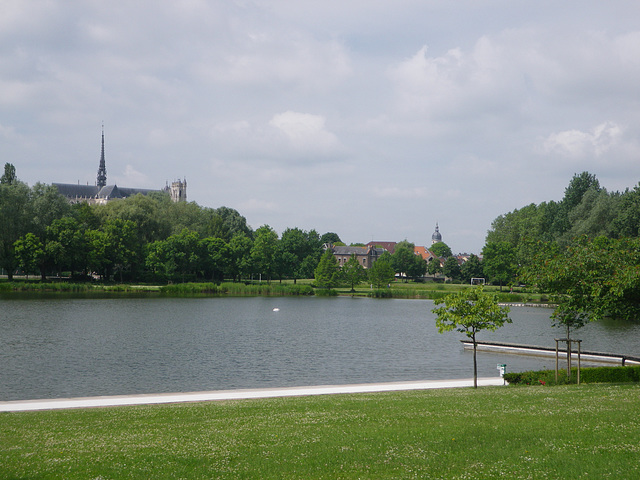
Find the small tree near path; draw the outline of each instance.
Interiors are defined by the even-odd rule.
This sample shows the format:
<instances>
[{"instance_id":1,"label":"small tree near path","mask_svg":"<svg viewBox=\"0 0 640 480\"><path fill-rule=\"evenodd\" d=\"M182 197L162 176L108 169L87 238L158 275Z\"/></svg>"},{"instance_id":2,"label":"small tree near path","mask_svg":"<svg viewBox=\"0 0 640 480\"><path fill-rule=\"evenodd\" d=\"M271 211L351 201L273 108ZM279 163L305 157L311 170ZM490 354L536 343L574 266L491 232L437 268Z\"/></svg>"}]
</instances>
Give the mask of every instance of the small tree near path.
<instances>
[{"instance_id":1,"label":"small tree near path","mask_svg":"<svg viewBox=\"0 0 640 480\"><path fill-rule=\"evenodd\" d=\"M477 343L476 336L479 331L486 330L494 331L506 323L512 323L508 315L509 309L498 305L497 295L484 292L481 286L470 288L457 293L448 295L441 299L435 301L436 305L445 304L431 310L437 315L436 322L439 333L455 330L465 334L473 343L474 381L474 388L477 388Z\"/></svg>"},{"instance_id":2,"label":"small tree near path","mask_svg":"<svg viewBox=\"0 0 640 480\"><path fill-rule=\"evenodd\" d=\"M363 266L359 263L357 258L354 253L342 267L342 276L347 284L351 286L351 293L355 292L355 286L363 282L367 278L367 274Z\"/></svg>"}]
</instances>

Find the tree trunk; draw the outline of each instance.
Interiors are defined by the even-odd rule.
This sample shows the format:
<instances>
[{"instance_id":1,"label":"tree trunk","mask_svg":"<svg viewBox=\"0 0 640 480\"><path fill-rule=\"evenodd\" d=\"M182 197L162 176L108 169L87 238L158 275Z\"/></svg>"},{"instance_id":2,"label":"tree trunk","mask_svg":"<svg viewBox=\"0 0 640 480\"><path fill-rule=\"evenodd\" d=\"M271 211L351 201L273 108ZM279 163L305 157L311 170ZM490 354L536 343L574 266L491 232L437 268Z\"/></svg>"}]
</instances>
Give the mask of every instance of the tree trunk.
<instances>
[{"instance_id":1,"label":"tree trunk","mask_svg":"<svg viewBox=\"0 0 640 480\"><path fill-rule=\"evenodd\" d=\"M567 333L566 337L567 341L567 377L569 381L571 378L571 347L570 332L570 328L568 323L566 327Z\"/></svg>"},{"instance_id":2,"label":"tree trunk","mask_svg":"<svg viewBox=\"0 0 640 480\"><path fill-rule=\"evenodd\" d=\"M474 388L477 389L477 354L476 356L477 348L477 344L476 339L474 334L472 338L473 342L474 351L473 352L474 376Z\"/></svg>"}]
</instances>

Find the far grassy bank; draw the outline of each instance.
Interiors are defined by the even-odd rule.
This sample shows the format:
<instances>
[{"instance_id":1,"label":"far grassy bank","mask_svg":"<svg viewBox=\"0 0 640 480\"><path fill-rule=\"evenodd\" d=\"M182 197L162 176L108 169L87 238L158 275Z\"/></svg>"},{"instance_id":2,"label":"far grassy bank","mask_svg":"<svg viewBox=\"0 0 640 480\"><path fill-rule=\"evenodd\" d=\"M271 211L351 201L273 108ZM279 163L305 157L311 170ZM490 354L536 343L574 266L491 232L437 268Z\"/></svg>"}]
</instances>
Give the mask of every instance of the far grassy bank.
<instances>
[{"instance_id":1,"label":"far grassy bank","mask_svg":"<svg viewBox=\"0 0 640 480\"><path fill-rule=\"evenodd\" d=\"M54 294L60 293L95 294L159 294L167 296L209 295L226 296L289 296L310 295L333 296L354 296L380 298L423 299L438 299L450 293L456 292L470 287L469 285L428 282L394 282L387 288L376 289L368 285L361 285L352 291L348 287L335 288L328 291L313 288L313 279L302 279L295 282L291 280L266 282L178 283L167 285L116 284L95 282L76 282L61 281L41 282L36 280L0 281L0 293L8 294L25 292ZM512 292L507 290L500 291L499 287L486 286L485 290L497 293L500 302L509 303L545 303L549 301L548 296L521 291L517 289Z\"/></svg>"},{"instance_id":2,"label":"far grassy bank","mask_svg":"<svg viewBox=\"0 0 640 480\"><path fill-rule=\"evenodd\" d=\"M448 479L639 478L640 387L628 385L586 385L553 387L458 389L235 401L208 403L0 414L0 478L107 479L146 479L150 478L291 479L421 478Z\"/></svg>"},{"instance_id":3,"label":"far grassy bank","mask_svg":"<svg viewBox=\"0 0 640 480\"><path fill-rule=\"evenodd\" d=\"M349 288L339 288L335 289L338 295L364 296L378 298L432 299L433 300L441 298L448 294L471 288L471 286L466 284L457 284L426 282L410 282L406 283L397 281L384 288L376 289L369 285L364 286L360 286L353 291ZM547 295L527 292L518 288L512 291L507 288L500 289L500 287L486 285L483 290L498 294L498 301L502 303L508 303L523 304L527 303L538 304L542 303L545 304L549 302L549 298Z\"/></svg>"}]
</instances>

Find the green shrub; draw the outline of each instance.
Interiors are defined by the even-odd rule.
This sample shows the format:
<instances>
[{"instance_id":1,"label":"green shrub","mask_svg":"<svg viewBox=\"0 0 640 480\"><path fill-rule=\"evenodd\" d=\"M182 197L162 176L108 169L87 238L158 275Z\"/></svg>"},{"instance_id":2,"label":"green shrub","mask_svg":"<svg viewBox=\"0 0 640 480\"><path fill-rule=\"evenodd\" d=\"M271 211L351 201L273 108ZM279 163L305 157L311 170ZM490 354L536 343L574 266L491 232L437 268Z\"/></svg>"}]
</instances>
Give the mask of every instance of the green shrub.
<instances>
[{"instance_id":1,"label":"green shrub","mask_svg":"<svg viewBox=\"0 0 640 480\"><path fill-rule=\"evenodd\" d=\"M394 296L393 292L389 289L377 289L370 292L369 292L368 296L374 298L393 298Z\"/></svg>"},{"instance_id":2,"label":"green shrub","mask_svg":"<svg viewBox=\"0 0 640 480\"><path fill-rule=\"evenodd\" d=\"M216 285L212 283L181 283L179 284L173 284L164 286L160 288L160 293L167 295L179 295L200 294L205 293L210 294L214 294L218 293L218 289Z\"/></svg>"},{"instance_id":3,"label":"green shrub","mask_svg":"<svg viewBox=\"0 0 640 480\"><path fill-rule=\"evenodd\" d=\"M310 285L306 284L295 284L291 285L287 285L285 288L288 295L299 296L303 296L314 295L314 289Z\"/></svg>"},{"instance_id":4,"label":"green shrub","mask_svg":"<svg viewBox=\"0 0 640 480\"><path fill-rule=\"evenodd\" d=\"M314 293L318 296L338 296L338 292L336 290L332 289L317 289Z\"/></svg>"},{"instance_id":5,"label":"green shrub","mask_svg":"<svg viewBox=\"0 0 640 480\"><path fill-rule=\"evenodd\" d=\"M610 367L604 366L600 367L581 368L580 373L580 379L581 383L619 383L640 382L640 366ZM537 385L556 384L555 377L555 370L515 372L506 373L504 377L507 382L512 385ZM558 384L577 383L577 368L572 368L571 380L567 378L566 369L562 369L558 371Z\"/></svg>"}]
</instances>

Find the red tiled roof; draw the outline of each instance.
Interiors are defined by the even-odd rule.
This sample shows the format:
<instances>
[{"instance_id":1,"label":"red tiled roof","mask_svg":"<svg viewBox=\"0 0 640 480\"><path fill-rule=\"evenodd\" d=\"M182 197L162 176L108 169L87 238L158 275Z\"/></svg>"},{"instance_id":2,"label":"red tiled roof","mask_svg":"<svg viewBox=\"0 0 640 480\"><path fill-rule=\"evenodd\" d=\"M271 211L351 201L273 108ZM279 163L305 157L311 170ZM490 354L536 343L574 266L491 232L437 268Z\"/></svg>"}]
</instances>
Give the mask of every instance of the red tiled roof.
<instances>
[{"instance_id":1,"label":"red tiled roof","mask_svg":"<svg viewBox=\"0 0 640 480\"><path fill-rule=\"evenodd\" d=\"M389 253L393 254L395 250L395 246L397 245L397 242L388 242L372 241L367 244L368 247L381 247L388 251Z\"/></svg>"}]
</instances>

